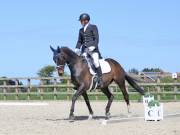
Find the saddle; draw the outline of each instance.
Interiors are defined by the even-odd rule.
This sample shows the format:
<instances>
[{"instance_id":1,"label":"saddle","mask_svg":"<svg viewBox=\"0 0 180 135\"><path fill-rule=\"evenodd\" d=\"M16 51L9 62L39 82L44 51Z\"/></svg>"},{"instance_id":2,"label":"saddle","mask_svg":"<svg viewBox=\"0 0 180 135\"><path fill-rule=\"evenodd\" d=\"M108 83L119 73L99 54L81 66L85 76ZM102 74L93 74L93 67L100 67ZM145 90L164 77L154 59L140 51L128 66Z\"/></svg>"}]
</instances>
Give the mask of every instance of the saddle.
<instances>
[{"instance_id":1,"label":"saddle","mask_svg":"<svg viewBox=\"0 0 180 135\"><path fill-rule=\"evenodd\" d=\"M91 83L91 85L89 89L91 91L97 88L98 84L98 77L96 72L96 68L94 64L93 65L93 60L90 56L85 58L84 59L87 64L88 64L89 70L92 76ZM111 68L109 64L105 59L101 58L100 60L99 58L100 67L101 65L102 74L109 73L111 70Z\"/></svg>"},{"instance_id":2,"label":"saddle","mask_svg":"<svg viewBox=\"0 0 180 135\"><path fill-rule=\"evenodd\" d=\"M99 58L99 62L102 72L102 74L109 73L111 70L111 68L109 64L105 59L101 58L100 60ZM89 56L85 58L86 63L87 62L89 69L90 72L93 76L97 74L96 72L96 68L94 64L93 63L93 59Z\"/></svg>"}]
</instances>

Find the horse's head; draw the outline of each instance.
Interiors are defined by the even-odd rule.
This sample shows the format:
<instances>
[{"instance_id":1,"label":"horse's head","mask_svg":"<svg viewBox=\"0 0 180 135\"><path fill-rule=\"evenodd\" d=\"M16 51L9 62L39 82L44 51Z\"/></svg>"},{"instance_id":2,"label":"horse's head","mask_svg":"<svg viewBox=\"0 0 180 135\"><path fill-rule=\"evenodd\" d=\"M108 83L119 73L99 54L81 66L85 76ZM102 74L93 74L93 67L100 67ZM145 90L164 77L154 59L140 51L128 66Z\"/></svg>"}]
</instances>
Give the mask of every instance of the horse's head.
<instances>
[{"instance_id":1,"label":"horse's head","mask_svg":"<svg viewBox=\"0 0 180 135\"><path fill-rule=\"evenodd\" d=\"M50 48L53 52L53 59L56 64L57 67L56 68L58 72L59 75L62 76L64 72L64 68L66 63L64 54L63 53L61 50L61 49L58 45L57 49L54 49L51 45Z\"/></svg>"}]
</instances>

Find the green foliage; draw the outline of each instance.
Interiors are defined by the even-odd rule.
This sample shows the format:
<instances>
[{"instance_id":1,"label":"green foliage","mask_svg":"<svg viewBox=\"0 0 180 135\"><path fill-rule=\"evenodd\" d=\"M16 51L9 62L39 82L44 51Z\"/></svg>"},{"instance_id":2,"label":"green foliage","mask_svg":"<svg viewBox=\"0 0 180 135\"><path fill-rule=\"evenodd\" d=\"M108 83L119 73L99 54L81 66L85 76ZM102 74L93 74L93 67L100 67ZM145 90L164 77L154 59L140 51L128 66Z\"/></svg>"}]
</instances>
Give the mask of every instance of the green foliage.
<instances>
[{"instance_id":1,"label":"green foliage","mask_svg":"<svg viewBox=\"0 0 180 135\"><path fill-rule=\"evenodd\" d=\"M175 80L170 76L166 76L168 77L164 77L159 80L163 83L174 83L175 82L180 83L180 78L179 78L176 80Z\"/></svg>"},{"instance_id":2,"label":"green foliage","mask_svg":"<svg viewBox=\"0 0 180 135\"><path fill-rule=\"evenodd\" d=\"M3 82L5 81L1 80L0 81L0 85L3 85ZM0 77L3 78L8 78L6 77L2 76L4 77Z\"/></svg>"},{"instance_id":3,"label":"green foliage","mask_svg":"<svg viewBox=\"0 0 180 135\"><path fill-rule=\"evenodd\" d=\"M163 72L163 70L159 68L145 68L141 71L144 72Z\"/></svg>"},{"instance_id":4,"label":"green foliage","mask_svg":"<svg viewBox=\"0 0 180 135\"><path fill-rule=\"evenodd\" d=\"M137 69L133 68L128 71L130 73L138 74L139 72Z\"/></svg>"},{"instance_id":5,"label":"green foliage","mask_svg":"<svg viewBox=\"0 0 180 135\"><path fill-rule=\"evenodd\" d=\"M164 77L160 79L161 83L173 83L174 81L174 79L170 76L166 76L168 77Z\"/></svg>"},{"instance_id":6,"label":"green foliage","mask_svg":"<svg viewBox=\"0 0 180 135\"><path fill-rule=\"evenodd\" d=\"M154 107L156 104L156 106L160 106L160 105L159 101L155 100L151 100L148 104L149 107Z\"/></svg>"},{"instance_id":7,"label":"green foliage","mask_svg":"<svg viewBox=\"0 0 180 135\"><path fill-rule=\"evenodd\" d=\"M143 96L146 97L152 97L153 95L149 93L147 93Z\"/></svg>"},{"instance_id":8,"label":"green foliage","mask_svg":"<svg viewBox=\"0 0 180 135\"><path fill-rule=\"evenodd\" d=\"M56 69L55 70L55 66L47 65L49 66L45 66L38 71L37 75L40 77L53 77L53 73L54 73Z\"/></svg>"},{"instance_id":9,"label":"green foliage","mask_svg":"<svg viewBox=\"0 0 180 135\"><path fill-rule=\"evenodd\" d=\"M179 79L178 77L177 82L180 83L180 78Z\"/></svg>"},{"instance_id":10,"label":"green foliage","mask_svg":"<svg viewBox=\"0 0 180 135\"><path fill-rule=\"evenodd\" d=\"M65 79L61 79L61 85L62 83L67 84L67 81L69 80ZM66 72L64 72L63 76L66 77L68 77L70 75Z\"/></svg>"}]
</instances>

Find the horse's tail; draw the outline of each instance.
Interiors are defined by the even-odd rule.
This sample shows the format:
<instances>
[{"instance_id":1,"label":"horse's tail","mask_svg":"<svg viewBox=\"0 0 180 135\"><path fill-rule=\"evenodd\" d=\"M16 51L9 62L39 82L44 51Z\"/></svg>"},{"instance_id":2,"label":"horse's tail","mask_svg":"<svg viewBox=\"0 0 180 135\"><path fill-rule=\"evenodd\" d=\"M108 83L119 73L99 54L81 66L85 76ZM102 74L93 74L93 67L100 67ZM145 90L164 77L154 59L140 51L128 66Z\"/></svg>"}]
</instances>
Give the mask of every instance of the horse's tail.
<instances>
[{"instance_id":1,"label":"horse's tail","mask_svg":"<svg viewBox=\"0 0 180 135\"><path fill-rule=\"evenodd\" d=\"M140 93L143 95L145 94L144 90L135 82L133 78L126 74L125 77L125 78L130 85Z\"/></svg>"}]
</instances>

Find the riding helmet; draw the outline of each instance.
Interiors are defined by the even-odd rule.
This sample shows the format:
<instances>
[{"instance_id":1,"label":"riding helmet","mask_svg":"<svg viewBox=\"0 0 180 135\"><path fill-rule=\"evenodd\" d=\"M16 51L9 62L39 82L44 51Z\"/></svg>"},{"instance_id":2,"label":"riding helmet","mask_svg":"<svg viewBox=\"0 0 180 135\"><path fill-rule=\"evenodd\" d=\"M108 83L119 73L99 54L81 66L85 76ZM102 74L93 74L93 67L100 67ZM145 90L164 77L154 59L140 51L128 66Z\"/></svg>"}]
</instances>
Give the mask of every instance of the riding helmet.
<instances>
[{"instance_id":1,"label":"riding helmet","mask_svg":"<svg viewBox=\"0 0 180 135\"><path fill-rule=\"evenodd\" d=\"M89 14L85 13L82 13L79 18L79 21L84 20L86 20L90 21L90 17Z\"/></svg>"}]
</instances>

